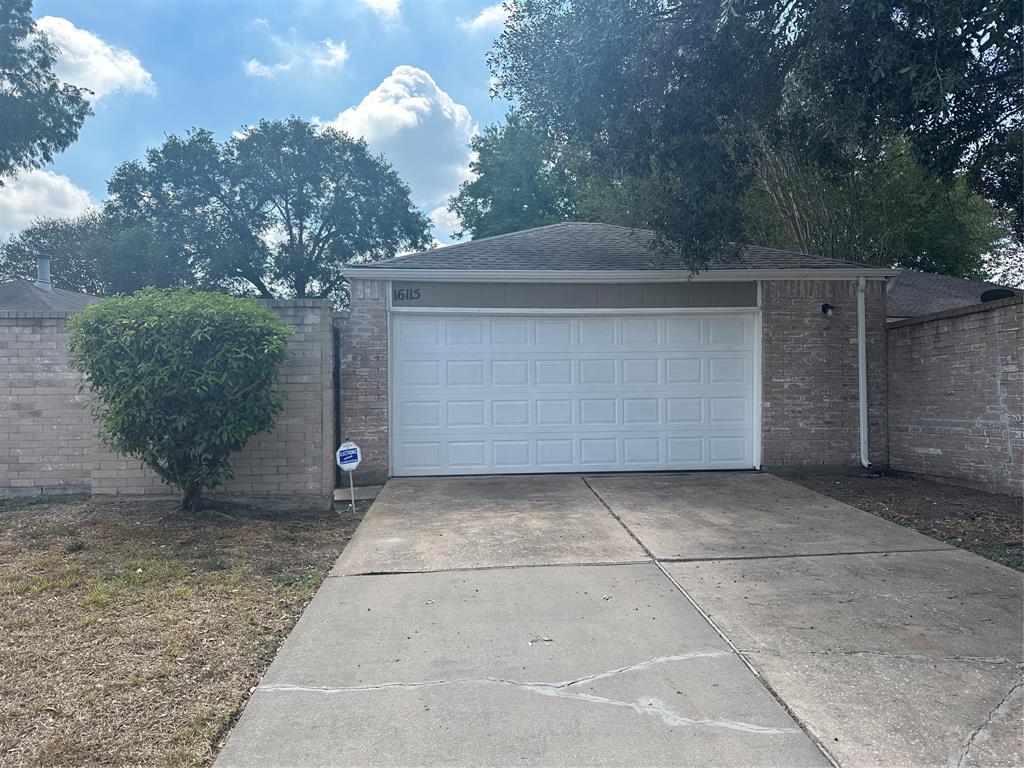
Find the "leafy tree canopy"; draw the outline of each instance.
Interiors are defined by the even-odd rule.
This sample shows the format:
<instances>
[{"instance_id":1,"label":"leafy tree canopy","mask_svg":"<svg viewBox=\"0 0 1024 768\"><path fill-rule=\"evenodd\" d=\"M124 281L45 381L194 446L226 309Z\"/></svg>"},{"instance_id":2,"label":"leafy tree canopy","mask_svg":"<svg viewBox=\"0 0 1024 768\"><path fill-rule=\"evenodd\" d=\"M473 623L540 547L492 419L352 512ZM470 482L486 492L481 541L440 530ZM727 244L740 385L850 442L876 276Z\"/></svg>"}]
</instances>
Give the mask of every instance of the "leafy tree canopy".
<instances>
[{"instance_id":1,"label":"leafy tree canopy","mask_svg":"<svg viewBox=\"0 0 1024 768\"><path fill-rule=\"evenodd\" d=\"M46 253L52 256L52 280L55 287L97 295L107 295L132 292L147 286L178 287L190 285L193 281L186 262L181 259L162 242L146 224L124 226L99 211L90 211L75 217L39 219L0 245L0 281L35 277L37 254Z\"/></svg>"},{"instance_id":2,"label":"leafy tree canopy","mask_svg":"<svg viewBox=\"0 0 1024 768\"><path fill-rule=\"evenodd\" d=\"M822 0L520 0L489 58L501 92L516 102L522 119L547 140L575 144L586 175L601 177L612 190L638 184L646 191L643 218L662 235L669 253L696 267L745 234L747 199L767 150L784 153L837 179L859 172L863 158L879 157L893 137L905 139L924 172L952 183L959 171L1000 206L1020 212L1019 163L1012 160L1021 125L1021 16L1019 4L1008 0L867 0L855 3Z\"/></svg>"},{"instance_id":3,"label":"leafy tree canopy","mask_svg":"<svg viewBox=\"0 0 1024 768\"><path fill-rule=\"evenodd\" d=\"M51 161L54 155L74 142L85 119L92 112L86 97L89 91L59 81L54 74L57 49L35 25L31 16L32 0L0 0L0 186L4 177L26 168L37 168Z\"/></svg>"},{"instance_id":4,"label":"leafy tree canopy","mask_svg":"<svg viewBox=\"0 0 1024 768\"><path fill-rule=\"evenodd\" d=\"M928 171L917 159L907 141L893 140L876 156L860 158L848 171L840 175L781 151L764 150L757 166L756 179L748 191L744 206L748 241L840 259L947 274L970 279L986 278L985 258L1008 234L991 203L970 189L965 174L946 178Z\"/></svg>"},{"instance_id":5,"label":"leafy tree canopy","mask_svg":"<svg viewBox=\"0 0 1024 768\"><path fill-rule=\"evenodd\" d=\"M284 121L263 121L220 144L208 130L194 130L183 137L169 136L159 148L148 150L145 162L122 163L109 183L106 213L120 228L145 227L156 241L179 256L198 285L258 292L262 296L341 297L343 290L342 268L349 264L376 260L429 244L429 221L411 202L409 188L382 157L371 155L364 141L293 117Z\"/></svg>"},{"instance_id":6,"label":"leafy tree canopy","mask_svg":"<svg viewBox=\"0 0 1024 768\"><path fill-rule=\"evenodd\" d=\"M293 331L274 314L249 300L187 290L167 291L150 288L130 296L118 296L93 305L69 322L72 367L82 372L93 395L93 412L100 424L102 439L116 452L137 458L182 493L182 508L197 510L204 490L215 488L231 476L230 455L243 447L252 435L270 430L283 406L283 396L273 388L276 375L287 354L287 339Z\"/></svg>"},{"instance_id":7,"label":"leafy tree canopy","mask_svg":"<svg viewBox=\"0 0 1024 768\"><path fill-rule=\"evenodd\" d=\"M449 209L459 216L462 229L454 234L459 239L467 234L474 238L485 237L525 228L545 225L572 218L577 208L579 182L568 166L569 160L556 144L528 127L515 112L510 112L504 124L488 126L470 142L475 157L469 167L475 178L462 183L457 194L449 199Z\"/></svg>"}]
</instances>

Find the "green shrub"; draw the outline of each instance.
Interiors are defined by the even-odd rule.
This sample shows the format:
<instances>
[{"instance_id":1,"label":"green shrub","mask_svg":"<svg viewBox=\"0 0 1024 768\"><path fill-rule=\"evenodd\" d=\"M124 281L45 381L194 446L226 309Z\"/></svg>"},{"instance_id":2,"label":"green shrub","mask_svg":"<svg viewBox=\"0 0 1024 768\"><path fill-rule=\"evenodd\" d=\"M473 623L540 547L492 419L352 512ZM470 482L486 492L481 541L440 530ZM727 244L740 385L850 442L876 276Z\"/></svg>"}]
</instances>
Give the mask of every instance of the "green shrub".
<instances>
[{"instance_id":1,"label":"green shrub","mask_svg":"<svg viewBox=\"0 0 1024 768\"><path fill-rule=\"evenodd\" d=\"M270 430L283 406L283 395L274 389L275 376L286 357L290 328L274 314L249 300L186 290L168 291L148 288L130 296L118 296L91 306L69 322L72 367L82 372L93 395L93 412L101 426L102 440L120 454L136 457L182 493L182 508L198 510L203 489L212 489L231 476L230 454L241 449L252 435Z\"/></svg>"}]
</instances>

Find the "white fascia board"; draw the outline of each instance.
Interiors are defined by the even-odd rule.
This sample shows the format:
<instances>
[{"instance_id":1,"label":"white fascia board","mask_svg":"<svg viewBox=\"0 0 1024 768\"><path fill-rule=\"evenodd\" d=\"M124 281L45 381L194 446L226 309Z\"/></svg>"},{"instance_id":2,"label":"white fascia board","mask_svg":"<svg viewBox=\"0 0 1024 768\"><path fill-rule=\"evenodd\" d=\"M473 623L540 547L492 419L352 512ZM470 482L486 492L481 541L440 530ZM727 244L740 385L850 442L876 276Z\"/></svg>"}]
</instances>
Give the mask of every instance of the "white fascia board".
<instances>
[{"instance_id":1,"label":"white fascia board","mask_svg":"<svg viewBox=\"0 0 1024 768\"><path fill-rule=\"evenodd\" d=\"M777 280L852 280L861 277L873 280L879 280L898 275L900 271L866 266L862 269L853 268L845 269L742 269L708 270L695 274L687 270L468 270L442 269L396 269L365 267L353 268L342 272L347 279L379 279L410 282L558 283L627 283Z\"/></svg>"}]
</instances>

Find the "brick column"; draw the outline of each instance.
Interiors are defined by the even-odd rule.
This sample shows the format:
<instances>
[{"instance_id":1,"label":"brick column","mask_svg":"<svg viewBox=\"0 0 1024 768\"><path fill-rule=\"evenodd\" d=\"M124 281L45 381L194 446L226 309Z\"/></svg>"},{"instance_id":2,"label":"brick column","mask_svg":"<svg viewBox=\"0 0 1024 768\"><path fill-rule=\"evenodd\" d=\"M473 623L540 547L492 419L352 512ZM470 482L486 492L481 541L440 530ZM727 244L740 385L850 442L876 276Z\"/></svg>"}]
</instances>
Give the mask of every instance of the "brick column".
<instances>
[{"instance_id":1,"label":"brick column","mask_svg":"<svg viewBox=\"0 0 1024 768\"><path fill-rule=\"evenodd\" d=\"M772 280L762 284L762 369L763 391L762 411L763 465L768 468L801 467L859 467L859 409L857 333L857 280ZM869 437L871 462L878 467L888 465L885 284L881 281L866 282L866 310ZM827 317L820 311L824 302L833 305L833 313Z\"/></svg>"},{"instance_id":2,"label":"brick column","mask_svg":"<svg viewBox=\"0 0 1024 768\"><path fill-rule=\"evenodd\" d=\"M349 314L341 326L341 370L340 374L342 439L348 438L357 442L363 451L362 463L356 474L356 482L362 484L380 483L387 479L389 472L389 406L387 281L354 279L351 281Z\"/></svg>"}]
</instances>

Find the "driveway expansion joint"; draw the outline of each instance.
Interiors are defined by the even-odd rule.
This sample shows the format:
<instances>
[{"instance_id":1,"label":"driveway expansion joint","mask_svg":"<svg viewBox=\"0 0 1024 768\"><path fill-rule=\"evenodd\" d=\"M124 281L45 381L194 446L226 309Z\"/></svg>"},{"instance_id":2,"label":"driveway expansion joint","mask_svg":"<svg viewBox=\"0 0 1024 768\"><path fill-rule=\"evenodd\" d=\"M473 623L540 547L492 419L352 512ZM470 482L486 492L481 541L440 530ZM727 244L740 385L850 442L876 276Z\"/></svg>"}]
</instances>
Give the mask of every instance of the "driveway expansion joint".
<instances>
[{"instance_id":1,"label":"driveway expansion joint","mask_svg":"<svg viewBox=\"0 0 1024 768\"><path fill-rule=\"evenodd\" d=\"M824 557L864 555L878 555L883 556L918 553L947 552L955 553L961 551L950 545L936 548L867 550L777 554L773 555L736 555L680 557L666 557L658 558L659 562L670 563L705 562L712 562L736 560L767 560Z\"/></svg>"},{"instance_id":2,"label":"driveway expansion joint","mask_svg":"<svg viewBox=\"0 0 1024 768\"><path fill-rule=\"evenodd\" d=\"M768 654L782 657L790 655L829 656L870 656L891 659L930 662L952 662L971 663L996 666L1005 665L1011 665L1024 668L1024 662L1012 659L995 657L963 656L956 655L948 656L936 656L924 654L906 654L867 650L831 650L827 651L811 650L784 650L769 648L751 649L741 648L737 651L742 654Z\"/></svg>"},{"instance_id":3,"label":"driveway expansion joint","mask_svg":"<svg viewBox=\"0 0 1024 768\"><path fill-rule=\"evenodd\" d=\"M662 562L643 542L591 484L586 476L580 476L581 480L610 514L645 553L651 561L731 650L769 694L799 727L800 731L810 740L826 760L835 768L840 768L838 761L821 741L802 720L793 709L769 683L760 672L724 631L677 580L671 575Z\"/></svg>"}]
</instances>

